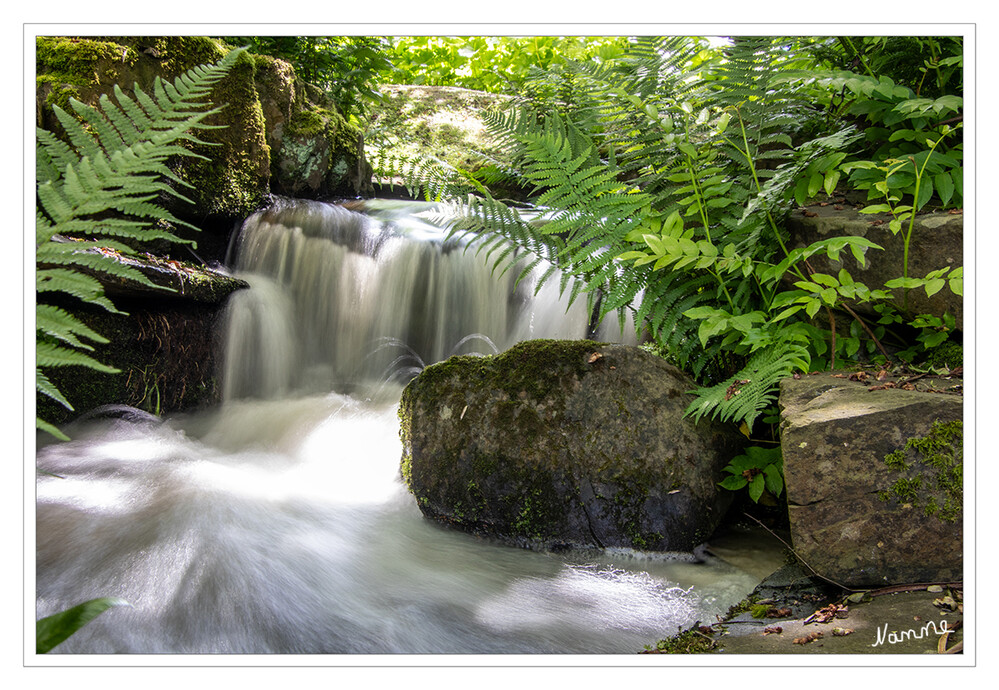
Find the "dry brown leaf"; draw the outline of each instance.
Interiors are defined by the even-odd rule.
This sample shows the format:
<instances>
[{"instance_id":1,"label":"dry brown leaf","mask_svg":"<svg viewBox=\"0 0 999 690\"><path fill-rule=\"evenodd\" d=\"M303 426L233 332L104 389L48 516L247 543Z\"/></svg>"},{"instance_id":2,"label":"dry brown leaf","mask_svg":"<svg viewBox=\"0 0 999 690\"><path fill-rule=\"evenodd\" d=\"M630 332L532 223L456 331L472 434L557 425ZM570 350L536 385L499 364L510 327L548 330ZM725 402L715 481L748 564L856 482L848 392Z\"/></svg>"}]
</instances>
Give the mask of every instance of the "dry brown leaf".
<instances>
[{"instance_id":1,"label":"dry brown leaf","mask_svg":"<svg viewBox=\"0 0 999 690\"><path fill-rule=\"evenodd\" d=\"M823 632L813 632L805 637L795 638L793 641L794 644L800 644L802 645L810 643L818 639L823 638Z\"/></svg>"}]
</instances>

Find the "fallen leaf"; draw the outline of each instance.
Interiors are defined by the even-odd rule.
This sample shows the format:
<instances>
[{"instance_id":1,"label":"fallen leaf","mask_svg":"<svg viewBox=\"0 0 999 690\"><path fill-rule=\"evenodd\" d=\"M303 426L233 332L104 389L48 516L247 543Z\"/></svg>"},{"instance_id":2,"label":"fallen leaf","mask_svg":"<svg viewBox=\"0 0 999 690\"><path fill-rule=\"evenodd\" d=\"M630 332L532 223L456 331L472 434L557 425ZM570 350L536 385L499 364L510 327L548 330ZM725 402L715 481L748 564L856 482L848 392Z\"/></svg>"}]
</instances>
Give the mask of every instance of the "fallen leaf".
<instances>
[{"instance_id":1,"label":"fallen leaf","mask_svg":"<svg viewBox=\"0 0 999 690\"><path fill-rule=\"evenodd\" d=\"M837 637L842 636L846 636L851 634L855 631L852 629L837 627L832 629L832 635Z\"/></svg>"},{"instance_id":2,"label":"fallen leaf","mask_svg":"<svg viewBox=\"0 0 999 690\"><path fill-rule=\"evenodd\" d=\"M592 363L602 358L603 357L602 353L596 352L592 354L591 354L589 358L588 359L588 363Z\"/></svg>"},{"instance_id":3,"label":"fallen leaf","mask_svg":"<svg viewBox=\"0 0 999 690\"><path fill-rule=\"evenodd\" d=\"M931 585L927 587L926 591L932 593L941 593L944 591L942 585Z\"/></svg>"},{"instance_id":4,"label":"fallen leaf","mask_svg":"<svg viewBox=\"0 0 999 690\"><path fill-rule=\"evenodd\" d=\"M784 631L781 626L766 626L763 631L763 635L774 634L780 634Z\"/></svg>"},{"instance_id":5,"label":"fallen leaf","mask_svg":"<svg viewBox=\"0 0 999 690\"><path fill-rule=\"evenodd\" d=\"M750 383L750 380L736 380L727 388L725 396L726 402L739 393L742 385Z\"/></svg>"},{"instance_id":6,"label":"fallen leaf","mask_svg":"<svg viewBox=\"0 0 999 690\"><path fill-rule=\"evenodd\" d=\"M958 606L957 602L953 598L952 596L948 595L947 596L933 600L933 604L940 608L946 608L952 611L956 610Z\"/></svg>"},{"instance_id":7,"label":"fallen leaf","mask_svg":"<svg viewBox=\"0 0 999 690\"><path fill-rule=\"evenodd\" d=\"M818 639L823 638L823 632L811 632L808 636L804 637L796 638L793 641L794 644L800 644L802 645L810 643Z\"/></svg>"},{"instance_id":8,"label":"fallen leaf","mask_svg":"<svg viewBox=\"0 0 999 690\"><path fill-rule=\"evenodd\" d=\"M846 605L833 603L816 611L802 622L805 624L812 622L821 623L826 623L835 618L843 618L847 617L848 608Z\"/></svg>"}]
</instances>

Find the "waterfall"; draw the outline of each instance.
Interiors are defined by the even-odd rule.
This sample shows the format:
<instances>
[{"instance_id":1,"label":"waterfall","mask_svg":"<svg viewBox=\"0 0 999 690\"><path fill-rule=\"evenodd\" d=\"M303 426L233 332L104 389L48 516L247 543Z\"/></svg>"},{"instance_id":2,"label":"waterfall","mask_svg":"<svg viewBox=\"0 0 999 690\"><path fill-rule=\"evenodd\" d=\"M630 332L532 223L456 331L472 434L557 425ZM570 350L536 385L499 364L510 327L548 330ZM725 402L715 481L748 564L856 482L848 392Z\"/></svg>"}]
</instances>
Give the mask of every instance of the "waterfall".
<instances>
[{"instance_id":1,"label":"waterfall","mask_svg":"<svg viewBox=\"0 0 999 690\"><path fill-rule=\"evenodd\" d=\"M423 367L456 354L493 354L527 338L581 338L586 335L590 318L583 299L571 305L558 292L558 279L550 280L534 295L543 265L518 284L519 267L499 276L487 260L466 243L450 240L440 228L421 218L433 210L433 205L392 202L368 202L369 213L314 201L280 200L272 207L247 218L231 250L230 265L253 286L230 299L225 352L224 398L278 397L290 391L352 391L392 380L404 383Z\"/></svg>"},{"instance_id":2,"label":"waterfall","mask_svg":"<svg viewBox=\"0 0 999 690\"><path fill-rule=\"evenodd\" d=\"M248 219L231 247L231 264L252 286L232 297L227 315L223 405L162 420L135 414L85 419L68 428L72 441L40 447L36 461L36 618L45 617L95 597L119 597L130 604L107 611L52 651L61 654L378 654L633 653L681 627L722 614L757 582L751 575L717 560L620 552L544 553L502 546L427 522L400 480L397 406L402 385L423 367L453 353L492 352L531 337L583 337L588 318L582 304L567 308L553 281L535 294L535 275L516 285L512 275L497 277L473 248L446 240L443 231L411 214L412 206L378 205L364 213L318 202L285 201Z\"/></svg>"}]
</instances>

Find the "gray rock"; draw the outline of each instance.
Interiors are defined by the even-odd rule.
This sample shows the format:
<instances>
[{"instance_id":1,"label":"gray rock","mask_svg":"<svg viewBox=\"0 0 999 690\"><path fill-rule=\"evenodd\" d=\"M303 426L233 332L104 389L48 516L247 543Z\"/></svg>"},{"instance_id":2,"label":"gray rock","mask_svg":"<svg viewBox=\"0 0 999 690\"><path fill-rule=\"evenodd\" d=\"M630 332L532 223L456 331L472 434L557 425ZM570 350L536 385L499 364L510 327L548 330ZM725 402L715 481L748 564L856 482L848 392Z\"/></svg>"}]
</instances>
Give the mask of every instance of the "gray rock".
<instances>
[{"instance_id":1,"label":"gray rock","mask_svg":"<svg viewBox=\"0 0 999 690\"><path fill-rule=\"evenodd\" d=\"M405 388L400 408L404 449L402 472L424 515L440 522L519 545L553 549L564 547L630 547L643 550L689 551L713 533L731 497L717 486L723 468L740 449L740 435L727 426L682 418L694 384L670 364L639 348L582 341L529 341L494 357L459 356L428 368Z\"/></svg>"},{"instance_id":2,"label":"gray rock","mask_svg":"<svg viewBox=\"0 0 999 690\"><path fill-rule=\"evenodd\" d=\"M782 381L780 394L782 451L793 547L801 559L819 574L846 587L871 587L891 584L961 580L963 539L961 509L962 433L960 427L964 405L961 396L896 389L870 391L871 385L822 374ZM910 439L926 439L935 428L930 443Z\"/></svg>"}]
</instances>

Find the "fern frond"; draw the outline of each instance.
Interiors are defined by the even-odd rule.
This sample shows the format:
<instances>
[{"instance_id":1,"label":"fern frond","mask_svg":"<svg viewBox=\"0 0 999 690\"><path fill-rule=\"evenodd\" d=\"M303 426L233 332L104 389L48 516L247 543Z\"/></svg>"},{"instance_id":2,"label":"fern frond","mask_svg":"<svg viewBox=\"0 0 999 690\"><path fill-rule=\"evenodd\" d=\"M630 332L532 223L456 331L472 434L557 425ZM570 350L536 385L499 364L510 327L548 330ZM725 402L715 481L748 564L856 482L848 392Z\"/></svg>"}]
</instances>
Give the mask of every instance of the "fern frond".
<instances>
[{"instance_id":1,"label":"fern frond","mask_svg":"<svg viewBox=\"0 0 999 690\"><path fill-rule=\"evenodd\" d=\"M121 313L104 295L103 287L99 281L92 277L75 270L63 268L38 268L36 272L36 292L39 294L47 292L62 292L83 301L98 305L113 313Z\"/></svg>"},{"instance_id":2,"label":"fern frond","mask_svg":"<svg viewBox=\"0 0 999 690\"><path fill-rule=\"evenodd\" d=\"M36 365L41 368L72 366L82 366L105 373L119 373L118 369L104 364L81 352L45 341L39 341L36 345Z\"/></svg>"},{"instance_id":3,"label":"fern frond","mask_svg":"<svg viewBox=\"0 0 999 690\"><path fill-rule=\"evenodd\" d=\"M74 408L53 383L48 379L40 368L36 368L36 390L57 402L67 409L72 411Z\"/></svg>"},{"instance_id":4,"label":"fern frond","mask_svg":"<svg viewBox=\"0 0 999 690\"><path fill-rule=\"evenodd\" d=\"M98 343L107 344L108 340L84 324L78 319L61 308L50 305L41 304L36 306L36 330L77 348L89 350L93 350L92 346L81 342L78 337L83 337Z\"/></svg>"},{"instance_id":5,"label":"fern frond","mask_svg":"<svg viewBox=\"0 0 999 690\"><path fill-rule=\"evenodd\" d=\"M692 417L695 422L707 415L722 421L745 422L750 429L756 418L776 400L778 381L793 375L797 371L807 371L810 363L807 344L793 340L784 340L753 352L744 368L732 377L712 387L698 390L695 399L688 408L685 414Z\"/></svg>"}]
</instances>

